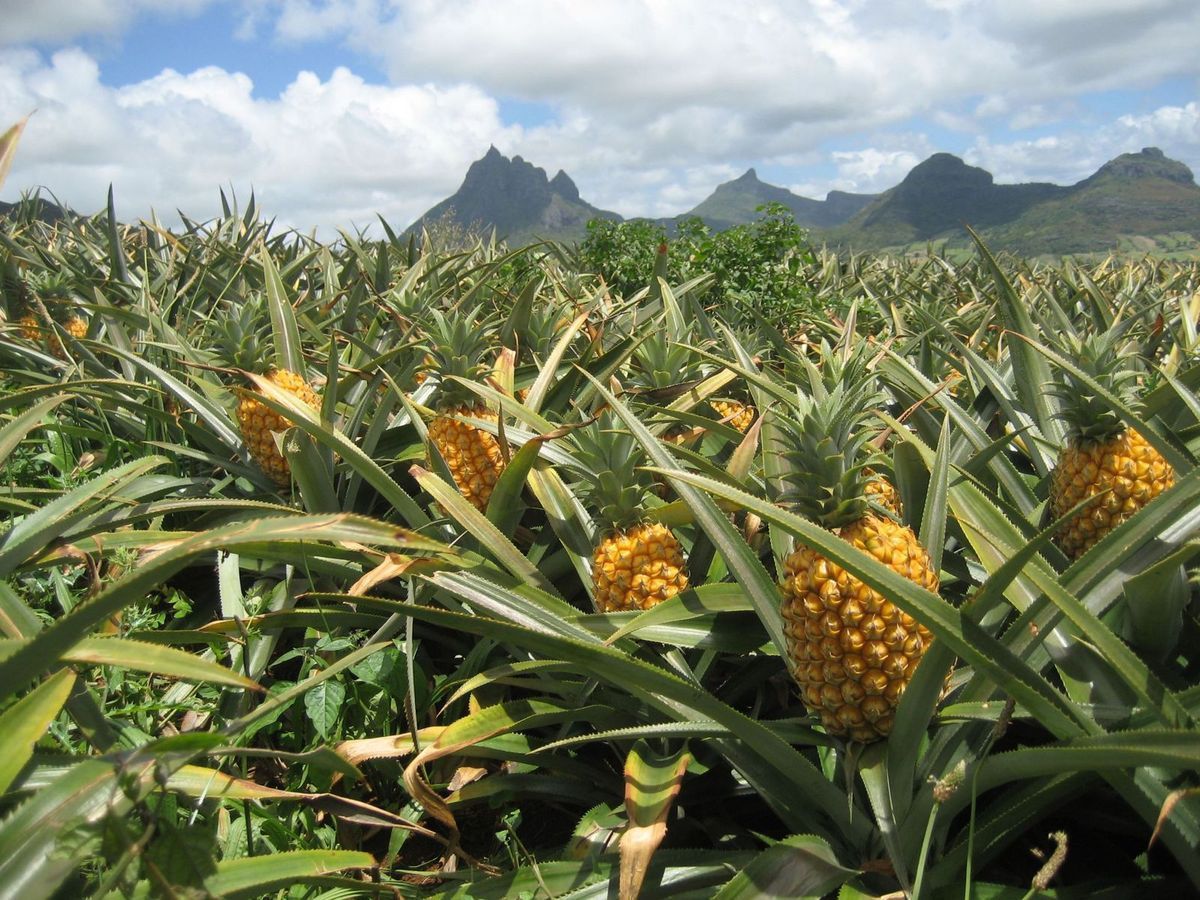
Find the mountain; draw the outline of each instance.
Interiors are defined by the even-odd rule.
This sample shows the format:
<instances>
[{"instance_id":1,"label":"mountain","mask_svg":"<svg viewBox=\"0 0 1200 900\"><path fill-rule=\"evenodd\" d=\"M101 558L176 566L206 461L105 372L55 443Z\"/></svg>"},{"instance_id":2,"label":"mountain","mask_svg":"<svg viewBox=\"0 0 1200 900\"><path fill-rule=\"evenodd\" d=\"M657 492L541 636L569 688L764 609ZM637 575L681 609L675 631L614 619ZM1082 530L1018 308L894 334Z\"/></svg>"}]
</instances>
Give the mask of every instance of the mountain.
<instances>
[{"instance_id":1,"label":"mountain","mask_svg":"<svg viewBox=\"0 0 1200 900\"><path fill-rule=\"evenodd\" d=\"M462 184L455 194L435 205L409 227L408 232L414 232L431 223L445 220L461 226L489 232L494 228L498 236L515 246L542 238L578 240L584 237L586 223L593 218L621 219L617 214L596 208L581 199L577 187L567 174L561 170L550 180L545 171L517 156L506 158L493 145L483 157L471 165Z\"/></svg>"},{"instance_id":2,"label":"mountain","mask_svg":"<svg viewBox=\"0 0 1200 900\"><path fill-rule=\"evenodd\" d=\"M899 184L877 196L831 191L823 201L808 199L760 180L753 167L738 178L718 186L709 197L684 216L652 220L672 233L682 217L699 216L716 232L758 219L757 207L770 202L782 203L802 226L810 228L812 240L858 251L920 250L933 241L953 248L971 245L965 224L975 229L992 248L1032 256L1122 250L1191 253L1200 252L1200 191L1189 168L1152 147L1116 157L1083 181L1067 186L1045 183L996 184L992 174L949 153L937 153L915 166ZM439 220L495 232L515 245L546 237L570 241L583 239L587 221L596 217L621 222L621 216L585 203L571 178L561 170L553 178L518 155L508 159L492 146L484 156L471 165L459 191L425 213L408 231Z\"/></svg>"},{"instance_id":3,"label":"mountain","mask_svg":"<svg viewBox=\"0 0 1200 900\"><path fill-rule=\"evenodd\" d=\"M963 225L971 225L991 247L1031 256L1112 250L1132 238L1187 234L1200 239L1200 191L1189 168L1152 147L1119 156L1082 181L1069 186L1040 183L996 185L991 174L948 153L935 154L914 168L899 185L881 194L873 202L844 223L815 237L836 245L864 251L904 247L925 242L946 241L949 246L966 246L971 242Z\"/></svg>"},{"instance_id":4,"label":"mountain","mask_svg":"<svg viewBox=\"0 0 1200 900\"><path fill-rule=\"evenodd\" d=\"M684 216L700 216L711 229L717 231L754 221L760 216L756 208L767 203L780 203L791 211L796 222L801 226L827 228L841 224L873 201L877 196L831 191L824 201L808 199L783 188L760 181L754 168L750 168L746 173L734 180L719 185L710 196Z\"/></svg>"},{"instance_id":5,"label":"mountain","mask_svg":"<svg viewBox=\"0 0 1200 900\"><path fill-rule=\"evenodd\" d=\"M31 221L37 220L50 224L56 223L64 219L71 211L64 207L38 196L31 196L14 203L0 201L0 218L6 218L12 216L22 216Z\"/></svg>"}]
</instances>

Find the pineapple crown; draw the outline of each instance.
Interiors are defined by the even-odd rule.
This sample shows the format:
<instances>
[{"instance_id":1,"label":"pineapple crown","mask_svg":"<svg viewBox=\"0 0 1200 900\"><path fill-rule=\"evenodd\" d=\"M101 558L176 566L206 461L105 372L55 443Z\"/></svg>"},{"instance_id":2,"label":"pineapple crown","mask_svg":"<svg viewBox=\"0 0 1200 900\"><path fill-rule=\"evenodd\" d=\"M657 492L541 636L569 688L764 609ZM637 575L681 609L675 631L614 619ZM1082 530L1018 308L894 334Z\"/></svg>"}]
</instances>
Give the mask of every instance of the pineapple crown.
<instances>
[{"instance_id":1,"label":"pineapple crown","mask_svg":"<svg viewBox=\"0 0 1200 900\"><path fill-rule=\"evenodd\" d=\"M604 521L616 527L624 527L636 523L640 517L646 499L654 487L652 475L637 468L646 461L643 450L631 433L624 429L611 413L606 411L594 421L572 431L569 437L572 447L573 467L581 477L581 494L597 510Z\"/></svg>"},{"instance_id":2,"label":"pineapple crown","mask_svg":"<svg viewBox=\"0 0 1200 900\"><path fill-rule=\"evenodd\" d=\"M867 355L861 347L837 358L827 345L823 347L820 367L806 361L810 376L810 391L799 391L789 413L774 408L776 443L774 451L784 463L779 501L825 527L835 529L861 518L870 508L864 491L871 477L864 470L870 461L871 430L866 423L884 397L867 369Z\"/></svg>"},{"instance_id":3,"label":"pineapple crown","mask_svg":"<svg viewBox=\"0 0 1200 900\"><path fill-rule=\"evenodd\" d=\"M211 330L211 345L220 364L260 374L275 369L274 351L271 345L271 324L261 299L255 298L236 303L229 300L226 309L208 319Z\"/></svg>"},{"instance_id":4,"label":"pineapple crown","mask_svg":"<svg viewBox=\"0 0 1200 900\"><path fill-rule=\"evenodd\" d=\"M422 370L440 376L442 405L452 405L473 400L475 396L462 386L450 380L455 377L471 381L481 381L492 367L485 358L493 348L492 339L496 330L495 322L486 320L476 309L449 316L440 311L431 312L426 330L429 341Z\"/></svg>"},{"instance_id":5,"label":"pineapple crown","mask_svg":"<svg viewBox=\"0 0 1200 900\"><path fill-rule=\"evenodd\" d=\"M1076 368L1091 378L1128 407L1136 404L1138 372L1121 338L1124 328L1115 328L1106 332L1083 337L1069 336L1060 342L1059 352L1070 360ZM1085 441L1102 441L1119 434L1125 429L1125 424L1118 413L1101 397L1070 371L1060 367L1049 390L1060 403L1059 418L1066 423L1069 436Z\"/></svg>"},{"instance_id":6,"label":"pineapple crown","mask_svg":"<svg viewBox=\"0 0 1200 900\"><path fill-rule=\"evenodd\" d=\"M654 331L640 343L634 355L630 381L634 386L643 390L656 390L687 383L701 378L703 374L703 364L689 348L672 340L664 331Z\"/></svg>"},{"instance_id":7,"label":"pineapple crown","mask_svg":"<svg viewBox=\"0 0 1200 900\"><path fill-rule=\"evenodd\" d=\"M5 259L0 278L9 315L15 318L32 310L33 293L12 257L8 255Z\"/></svg>"}]
</instances>

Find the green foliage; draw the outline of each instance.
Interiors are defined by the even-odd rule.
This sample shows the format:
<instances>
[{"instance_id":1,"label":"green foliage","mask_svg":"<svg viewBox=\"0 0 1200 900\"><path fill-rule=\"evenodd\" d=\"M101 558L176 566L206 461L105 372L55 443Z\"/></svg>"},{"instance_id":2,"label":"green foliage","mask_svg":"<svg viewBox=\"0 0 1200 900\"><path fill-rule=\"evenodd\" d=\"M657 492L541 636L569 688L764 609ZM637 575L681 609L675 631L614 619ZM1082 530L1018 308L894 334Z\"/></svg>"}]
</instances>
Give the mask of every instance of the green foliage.
<instances>
[{"instance_id":1,"label":"green foliage","mask_svg":"<svg viewBox=\"0 0 1200 900\"><path fill-rule=\"evenodd\" d=\"M0 332L0 751L0 895L604 897L641 882L642 896L1026 895L1037 879L1065 893L1184 895L1200 884L1197 731L1200 685L1199 269L1169 262L1039 265L989 254L909 260L811 253L788 216L770 208L759 222L718 234L686 221L661 257L657 226L596 224L580 265L564 247L417 246L396 235L323 244L261 223L253 202L204 225L122 227L109 215L61 226L21 217L0 227L11 262L86 307L92 328L64 361L10 327ZM867 747L840 743L799 700L789 674L778 586L779 559L805 542L936 635L902 697L889 739ZM779 501L781 412L846 376L806 362L820 341L851 349L881 395L859 405L876 463L889 467L911 525L942 572L940 593L926 591ZM1047 382L1068 377L1155 440L1176 469L1177 483L1073 564L1058 552L1044 508L1063 423ZM297 478L281 489L254 467L232 418L234 387L208 365L206 339L231 297L262 297L270 304L271 354L322 383L319 415L264 382L261 402L293 423L276 436ZM686 551L691 589L643 612L596 614L590 568L599 522L589 502L590 481L622 494L623 514L671 527ZM484 513L427 463L425 436L440 377L499 416L477 424L495 434L507 465ZM1117 330L1142 375L1118 392L1098 383L1062 336ZM414 386L440 324L480 339L477 363ZM731 397L761 413L746 433L713 417L713 404ZM578 454L598 428L617 438L606 453ZM471 333L464 321L478 310L498 327ZM1068 835L1065 861L1044 835Z\"/></svg>"},{"instance_id":2,"label":"green foliage","mask_svg":"<svg viewBox=\"0 0 1200 900\"><path fill-rule=\"evenodd\" d=\"M618 293L628 296L650 284L659 247L668 246L667 279L675 284L703 275L711 276L711 285L704 297L719 305L736 326L753 322L755 314L777 321L791 318L812 304L807 277L814 258L808 248L806 232L796 224L791 213L779 203L759 207L757 221L714 232L697 216L679 221L671 240L661 225L644 219L617 223L597 218L588 223L588 235L580 247L581 265L603 277Z\"/></svg>"}]
</instances>

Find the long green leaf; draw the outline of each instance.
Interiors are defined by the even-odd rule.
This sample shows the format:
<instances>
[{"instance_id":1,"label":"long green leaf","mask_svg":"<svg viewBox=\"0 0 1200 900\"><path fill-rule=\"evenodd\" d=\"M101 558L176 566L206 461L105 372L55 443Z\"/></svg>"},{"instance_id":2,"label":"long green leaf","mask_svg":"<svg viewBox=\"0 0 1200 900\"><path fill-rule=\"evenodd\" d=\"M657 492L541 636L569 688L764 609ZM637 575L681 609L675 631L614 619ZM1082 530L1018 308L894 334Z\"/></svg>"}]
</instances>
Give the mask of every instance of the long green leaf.
<instances>
[{"instance_id":1,"label":"long green leaf","mask_svg":"<svg viewBox=\"0 0 1200 900\"><path fill-rule=\"evenodd\" d=\"M289 370L303 375L305 371L304 353L295 316L277 267L264 243L259 248L258 256L263 272L266 289L267 303L270 314L275 352L275 366Z\"/></svg>"},{"instance_id":2,"label":"long green leaf","mask_svg":"<svg viewBox=\"0 0 1200 900\"><path fill-rule=\"evenodd\" d=\"M217 866L217 871L205 879L204 886L211 895L232 898L244 897L249 898L262 897L276 888L302 884L331 873L357 869L371 869L378 865L373 856L364 851L323 850L299 850L260 856L220 861Z\"/></svg>"},{"instance_id":3,"label":"long green leaf","mask_svg":"<svg viewBox=\"0 0 1200 900\"><path fill-rule=\"evenodd\" d=\"M3 736L5 752L0 757L0 794L5 793L19 772L31 758L34 746L61 710L75 683L75 675L68 668L57 672L6 710L0 716L0 732Z\"/></svg>"},{"instance_id":4,"label":"long green leaf","mask_svg":"<svg viewBox=\"0 0 1200 900\"><path fill-rule=\"evenodd\" d=\"M60 657L61 661L89 665L106 665L193 681L220 684L260 691L264 689L254 681L215 663L171 647L118 637L87 637L66 650ZM0 660L9 657L28 641L0 639Z\"/></svg>"},{"instance_id":5,"label":"long green leaf","mask_svg":"<svg viewBox=\"0 0 1200 900\"><path fill-rule=\"evenodd\" d=\"M60 618L6 659L0 661L0 697L13 693L44 669L48 661L57 659L97 625L130 603L142 601L147 592L184 567L199 555L246 545L262 546L264 542L313 544L325 541L346 541L440 552L445 546L392 526L355 516L336 515L332 516L300 516L290 519L259 519L235 524L193 535L178 541L130 571L122 578Z\"/></svg>"},{"instance_id":6,"label":"long green leaf","mask_svg":"<svg viewBox=\"0 0 1200 900\"><path fill-rule=\"evenodd\" d=\"M42 425L42 420L46 414L56 406L68 399L68 395L62 394L42 401L15 417L0 429L0 463L5 462L27 434Z\"/></svg>"}]
</instances>

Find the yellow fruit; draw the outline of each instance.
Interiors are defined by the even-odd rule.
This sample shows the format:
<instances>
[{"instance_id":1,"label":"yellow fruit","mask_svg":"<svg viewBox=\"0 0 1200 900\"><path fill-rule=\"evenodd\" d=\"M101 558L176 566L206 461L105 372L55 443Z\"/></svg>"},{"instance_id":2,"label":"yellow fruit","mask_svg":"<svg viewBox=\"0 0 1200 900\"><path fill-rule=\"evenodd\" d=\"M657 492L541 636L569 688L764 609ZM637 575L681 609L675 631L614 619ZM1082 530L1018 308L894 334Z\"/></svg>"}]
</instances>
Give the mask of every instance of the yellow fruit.
<instances>
[{"instance_id":1,"label":"yellow fruit","mask_svg":"<svg viewBox=\"0 0 1200 900\"><path fill-rule=\"evenodd\" d=\"M87 320L78 315L71 315L62 325L65 331L78 341L87 336L88 327ZM66 348L60 336L55 332L51 332L48 337L47 344L52 355L61 360L65 360L67 356Z\"/></svg>"},{"instance_id":2,"label":"yellow fruit","mask_svg":"<svg viewBox=\"0 0 1200 900\"><path fill-rule=\"evenodd\" d=\"M711 403L721 419L727 420L729 424L740 432L745 433L753 422L755 415L754 408L737 401L730 401L718 400Z\"/></svg>"},{"instance_id":3,"label":"yellow fruit","mask_svg":"<svg viewBox=\"0 0 1200 900\"><path fill-rule=\"evenodd\" d=\"M290 465L277 448L273 433L287 430L293 423L261 402L255 392L243 392L235 412L242 436L251 454L259 465L272 480L282 486L287 485L290 479ZM278 387L290 393L315 411L320 409L320 398L299 373L278 368L265 377Z\"/></svg>"},{"instance_id":4,"label":"yellow fruit","mask_svg":"<svg viewBox=\"0 0 1200 900\"><path fill-rule=\"evenodd\" d=\"M26 340L32 342L37 342L41 336L41 328L37 318L31 313L27 313L18 318L17 322L21 336Z\"/></svg>"},{"instance_id":5,"label":"yellow fruit","mask_svg":"<svg viewBox=\"0 0 1200 900\"><path fill-rule=\"evenodd\" d=\"M901 516L901 503L898 491L894 485L886 479L876 476L866 483L864 490L867 499L873 501L886 510L897 516ZM864 474L872 475L868 469Z\"/></svg>"},{"instance_id":6,"label":"yellow fruit","mask_svg":"<svg viewBox=\"0 0 1200 900\"><path fill-rule=\"evenodd\" d=\"M1097 542L1175 482L1174 468L1135 429L1127 428L1106 440L1085 440L1078 437L1072 439L1060 454L1058 464L1052 475L1051 501L1053 517L1059 518L1085 499L1100 496L1065 522L1056 536L1057 543L1071 560L1080 557Z\"/></svg>"},{"instance_id":7,"label":"yellow fruit","mask_svg":"<svg viewBox=\"0 0 1200 900\"><path fill-rule=\"evenodd\" d=\"M593 574L597 607L602 612L648 609L686 589L688 580L682 548L677 538L661 523L637 525L612 533L598 544L593 553Z\"/></svg>"},{"instance_id":8,"label":"yellow fruit","mask_svg":"<svg viewBox=\"0 0 1200 900\"><path fill-rule=\"evenodd\" d=\"M894 713L901 696L932 639L931 632L881 594L812 549L799 548L786 559L780 587L783 595L782 609L792 669L807 708L819 714L828 733L867 743L886 736L892 728ZM842 538L922 587L937 593L939 581L928 554L910 528L870 513L839 530Z\"/></svg>"},{"instance_id":9,"label":"yellow fruit","mask_svg":"<svg viewBox=\"0 0 1200 900\"><path fill-rule=\"evenodd\" d=\"M450 417L458 416L494 422L498 421L498 415L484 407L461 406L447 410L429 424L428 436L446 463L460 492L480 511L485 511L496 483L505 466L498 439L488 432Z\"/></svg>"},{"instance_id":10,"label":"yellow fruit","mask_svg":"<svg viewBox=\"0 0 1200 900\"><path fill-rule=\"evenodd\" d=\"M77 315L72 315L68 317L63 326L68 333L77 340L81 340L86 337L88 329L88 321L81 316Z\"/></svg>"}]
</instances>

